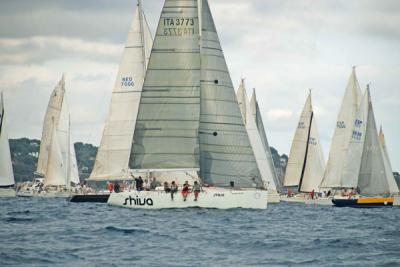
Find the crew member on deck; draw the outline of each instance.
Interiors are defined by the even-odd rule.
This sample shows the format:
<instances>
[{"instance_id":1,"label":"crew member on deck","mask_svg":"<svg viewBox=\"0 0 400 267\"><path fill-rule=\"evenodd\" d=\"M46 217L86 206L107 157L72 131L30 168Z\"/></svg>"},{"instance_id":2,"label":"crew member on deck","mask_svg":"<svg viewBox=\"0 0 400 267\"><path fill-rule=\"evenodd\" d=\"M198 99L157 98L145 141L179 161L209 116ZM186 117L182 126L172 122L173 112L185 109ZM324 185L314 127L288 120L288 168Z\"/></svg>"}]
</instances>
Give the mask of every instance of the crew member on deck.
<instances>
[{"instance_id":1,"label":"crew member on deck","mask_svg":"<svg viewBox=\"0 0 400 267\"><path fill-rule=\"evenodd\" d=\"M182 193L181 191L183 198L183 199L185 202L189 193L189 185L188 181L185 181L184 186L183 184Z\"/></svg>"},{"instance_id":2,"label":"crew member on deck","mask_svg":"<svg viewBox=\"0 0 400 267\"><path fill-rule=\"evenodd\" d=\"M171 194L171 199L174 200L174 194L178 191L178 187L176 183L174 182L176 181L172 181L170 190Z\"/></svg>"},{"instance_id":3,"label":"crew member on deck","mask_svg":"<svg viewBox=\"0 0 400 267\"><path fill-rule=\"evenodd\" d=\"M199 193L201 192L201 188L200 184L196 181L195 181L192 189L192 192L194 192L195 199L193 200L196 201L198 200Z\"/></svg>"}]
</instances>

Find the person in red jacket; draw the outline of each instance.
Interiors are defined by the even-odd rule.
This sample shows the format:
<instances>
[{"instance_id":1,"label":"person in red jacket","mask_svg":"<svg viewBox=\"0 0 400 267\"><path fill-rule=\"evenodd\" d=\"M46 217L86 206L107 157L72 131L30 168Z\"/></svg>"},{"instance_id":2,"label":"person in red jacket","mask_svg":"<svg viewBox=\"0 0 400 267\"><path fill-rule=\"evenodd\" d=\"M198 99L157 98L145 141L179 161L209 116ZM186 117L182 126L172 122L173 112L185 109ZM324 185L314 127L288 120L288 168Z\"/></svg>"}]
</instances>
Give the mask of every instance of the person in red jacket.
<instances>
[{"instance_id":1,"label":"person in red jacket","mask_svg":"<svg viewBox=\"0 0 400 267\"><path fill-rule=\"evenodd\" d=\"M111 182L107 182L107 187L110 193L114 192L113 191L113 184Z\"/></svg>"},{"instance_id":2,"label":"person in red jacket","mask_svg":"<svg viewBox=\"0 0 400 267\"><path fill-rule=\"evenodd\" d=\"M188 181L184 181L186 182L184 184L181 192L183 197L183 199L185 202L189 193L189 186Z\"/></svg>"}]
</instances>

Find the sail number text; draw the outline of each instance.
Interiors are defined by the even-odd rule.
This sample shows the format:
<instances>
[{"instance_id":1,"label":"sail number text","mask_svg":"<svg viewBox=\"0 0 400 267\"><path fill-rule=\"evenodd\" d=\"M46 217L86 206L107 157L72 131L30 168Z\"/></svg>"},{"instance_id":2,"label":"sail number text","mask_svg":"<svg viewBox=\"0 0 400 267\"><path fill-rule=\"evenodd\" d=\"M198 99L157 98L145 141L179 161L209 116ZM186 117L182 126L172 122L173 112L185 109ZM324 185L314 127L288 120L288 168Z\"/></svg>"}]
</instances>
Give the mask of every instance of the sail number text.
<instances>
[{"instance_id":1,"label":"sail number text","mask_svg":"<svg viewBox=\"0 0 400 267\"><path fill-rule=\"evenodd\" d=\"M132 77L122 77L121 82L121 86L126 87L132 87L134 86L134 82Z\"/></svg>"},{"instance_id":2,"label":"sail number text","mask_svg":"<svg viewBox=\"0 0 400 267\"><path fill-rule=\"evenodd\" d=\"M194 27L195 23L195 19L193 18L164 18L163 21L164 28L164 32L163 32L165 36L177 36L194 35L195 33L195 29Z\"/></svg>"}]
</instances>

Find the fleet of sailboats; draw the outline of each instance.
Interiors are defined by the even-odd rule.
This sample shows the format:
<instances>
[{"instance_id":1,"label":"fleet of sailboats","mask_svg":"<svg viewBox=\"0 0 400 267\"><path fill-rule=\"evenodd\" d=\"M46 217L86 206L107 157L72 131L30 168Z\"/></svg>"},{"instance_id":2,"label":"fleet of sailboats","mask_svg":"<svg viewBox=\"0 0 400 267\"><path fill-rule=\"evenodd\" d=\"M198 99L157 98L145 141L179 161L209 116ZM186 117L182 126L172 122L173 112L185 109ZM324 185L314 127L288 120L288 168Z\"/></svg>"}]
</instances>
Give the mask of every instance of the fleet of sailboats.
<instances>
[{"instance_id":1,"label":"fleet of sailboats","mask_svg":"<svg viewBox=\"0 0 400 267\"><path fill-rule=\"evenodd\" d=\"M15 184L13 171L11 159L10 149L6 126L6 114L4 105L3 92L1 92L0 97L0 197L15 197L16 193L14 188Z\"/></svg>"},{"instance_id":2,"label":"fleet of sailboats","mask_svg":"<svg viewBox=\"0 0 400 267\"><path fill-rule=\"evenodd\" d=\"M155 35L154 42L142 6L142 2L138 0L121 60L101 141L89 181L126 181L142 176L159 184L167 184L173 181L182 186L185 182L202 184L200 198L187 198L178 194L173 198L159 187L152 191L129 191L112 193L107 199L109 204L122 207L151 209L199 207L212 208L242 208L265 209L268 203L276 203L280 201L322 204L332 204L331 198L321 198L321 192L332 192L333 203L338 206L387 206L396 203L394 196L399 194L399 189L394 178L382 128L378 135L369 87L362 95L354 66L348 82L339 111L326 166L319 137L310 91L301 114L294 136L283 182L277 175L255 90L249 100L243 78L236 94L231 79L209 5L207 0L165 1ZM70 117L65 90L64 75L51 95L45 115L35 182L26 183L18 192L19 196L65 197L70 195L71 187L80 183L74 146L71 137ZM3 95L0 97L0 196L15 196L13 171L6 127ZM288 189L288 195L282 194Z\"/></svg>"}]
</instances>

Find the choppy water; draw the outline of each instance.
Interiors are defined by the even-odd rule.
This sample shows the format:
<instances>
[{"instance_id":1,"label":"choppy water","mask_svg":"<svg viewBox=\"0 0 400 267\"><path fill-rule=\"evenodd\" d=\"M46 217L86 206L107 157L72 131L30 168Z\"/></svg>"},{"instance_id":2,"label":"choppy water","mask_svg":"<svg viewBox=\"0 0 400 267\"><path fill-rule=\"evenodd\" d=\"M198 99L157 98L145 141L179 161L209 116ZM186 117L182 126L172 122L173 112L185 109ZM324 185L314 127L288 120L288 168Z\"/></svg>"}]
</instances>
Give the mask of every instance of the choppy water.
<instances>
[{"instance_id":1,"label":"choppy water","mask_svg":"<svg viewBox=\"0 0 400 267\"><path fill-rule=\"evenodd\" d=\"M322 206L308 206L300 204L288 204L270 205L266 211L236 210L228 211L197 209L149 211L133 210L111 207L104 204L82 203L69 203L61 199L0 199L0 266L400 266L400 208L364 209L337 208Z\"/></svg>"}]
</instances>

